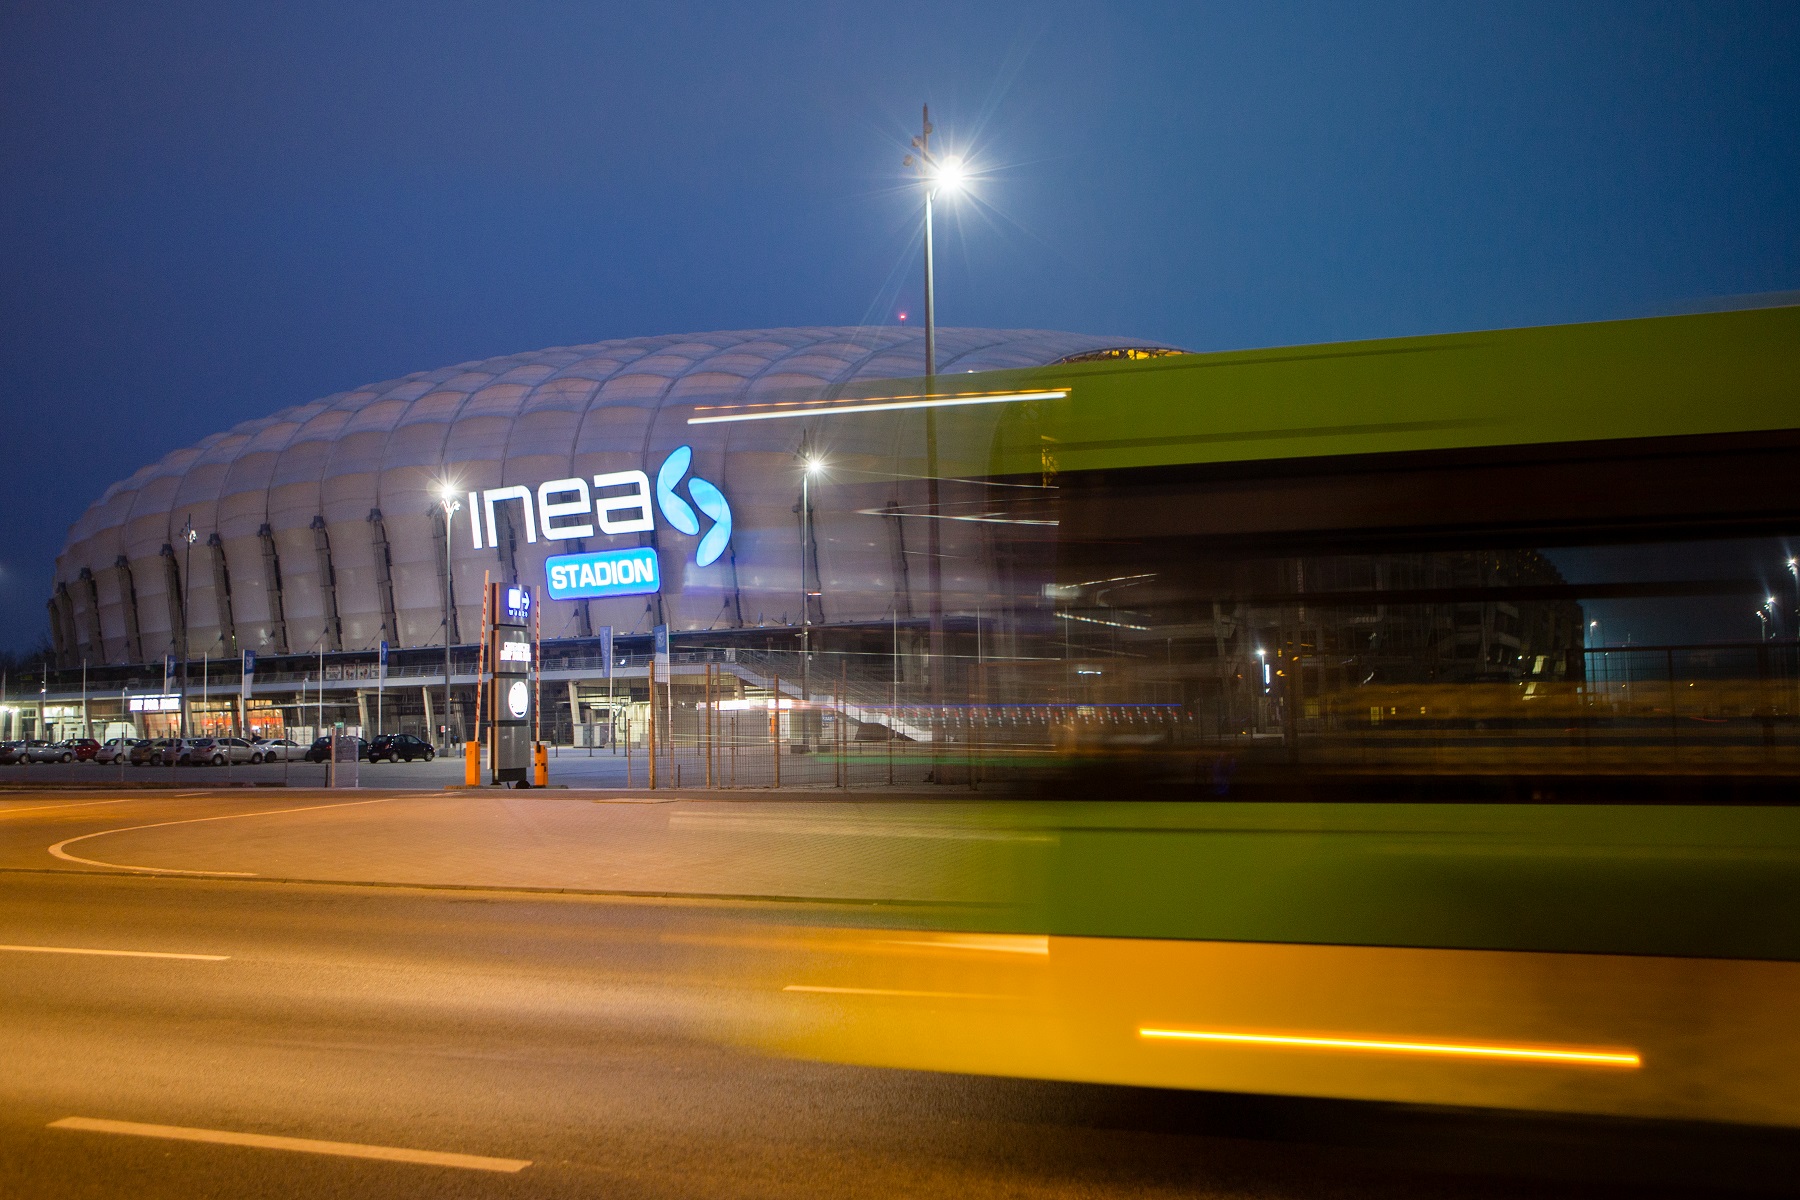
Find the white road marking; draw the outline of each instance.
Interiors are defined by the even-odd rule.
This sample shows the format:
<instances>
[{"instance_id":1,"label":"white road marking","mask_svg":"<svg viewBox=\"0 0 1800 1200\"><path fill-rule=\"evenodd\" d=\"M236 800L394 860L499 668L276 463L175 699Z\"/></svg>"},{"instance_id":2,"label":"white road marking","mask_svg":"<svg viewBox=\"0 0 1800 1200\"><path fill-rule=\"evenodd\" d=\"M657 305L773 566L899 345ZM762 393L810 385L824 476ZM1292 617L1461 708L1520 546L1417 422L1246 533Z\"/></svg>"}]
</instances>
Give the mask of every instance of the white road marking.
<instances>
[{"instance_id":1,"label":"white road marking","mask_svg":"<svg viewBox=\"0 0 1800 1200\"><path fill-rule=\"evenodd\" d=\"M1022 999L1012 995L929 991L840 987L803 985L788 985L782 989L786 992L918 998L999 999Z\"/></svg>"},{"instance_id":2,"label":"white road marking","mask_svg":"<svg viewBox=\"0 0 1800 1200\"><path fill-rule=\"evenodd\" d=\"M311 1139L80 1117L67 1117L50 1123L47 1128L115 1134L409 1163L508 1173L516 1173L531 1165L531 1160L525 1160Z\"/></svg>"},{"instance_id":3,"label":"white road marking","mask_svg":"<svg viewBox=\"0 0 1800 1200\"><path fill-rule=\"evenodd\" d=\"M37 813L62 809L100 805L107 805L128 802L135 799L141 799L145 797L128 797L119 799L90 801L53 805L9 808L0 812L0 820L8 817L33 815Z\"/></svg>"},{"instance_id":4,"label":"white road marking","mask_svg":"<svg viewBox=\"0 0 1800 1200\"><path fill-rule=\"evenodd\" d=\"M1048 935L968 935L946 934L926 939L884 939L884 944L938 949L992 952L1046 956L1050 953Z\"/></svg>"},{"instance_id":5,"label":"white road marking","mask_svg":"<svg viewBox=\"0 0 1800 1200\"><path fill-rule=\"evenodd\" d=\"M188 953L140 951L110 949L59 947L32 945L0 945L0 951L11 952L62 954L202 961L227 961L231 956Z\"/></svg>"},{"instance_id":6,"label":"white road marking","mask_svg":"<svg viewBox=\"0 0 1800 1200\"><path fill-rule=\"evenodd\" d=\"M162 822L100 831L65 839L47 848L50 854L66 861L112 869L150 873L212 877L255 877L255 872L176 869L112 863L84 858L68 853L65 848L74 843L112 834L178 825L263 816L383 803L403 797L389 796L366 800L307 806L277 810L263 810Z\"/></svg>"}]
</instances>

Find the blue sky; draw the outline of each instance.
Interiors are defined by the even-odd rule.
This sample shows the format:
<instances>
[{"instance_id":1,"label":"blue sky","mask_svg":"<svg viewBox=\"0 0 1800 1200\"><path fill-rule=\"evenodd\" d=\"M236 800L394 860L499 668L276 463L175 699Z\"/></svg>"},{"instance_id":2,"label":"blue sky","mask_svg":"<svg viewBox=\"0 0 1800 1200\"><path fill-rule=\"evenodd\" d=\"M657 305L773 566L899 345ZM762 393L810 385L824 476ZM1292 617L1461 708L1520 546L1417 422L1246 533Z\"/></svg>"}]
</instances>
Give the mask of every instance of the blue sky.
<instances>
[{"instance_id":1,"label":"blue sky","mask_svg":"<svg viewBox=\"0 0 1800 1200\"><path fill-rule=\"evenodd\" d=\"M110 484L156 456L242 419L368 381L478 357L617 336L780 325L886 323L918 307L917 197L899 164L926 100L944 141L987 167L978 198L951 215L940 259L941 323L1131 334L1200 350L1634 316L1702 307L1715 297L1800 289L1800 9L1792 5L1480 5L948 4L870 5L338 4L305 5L13 3L0 16L0 405L6 437L0 556L0 647L25 648L42 634L53 559L69 523Z\"/></svg>"}]
</instances>

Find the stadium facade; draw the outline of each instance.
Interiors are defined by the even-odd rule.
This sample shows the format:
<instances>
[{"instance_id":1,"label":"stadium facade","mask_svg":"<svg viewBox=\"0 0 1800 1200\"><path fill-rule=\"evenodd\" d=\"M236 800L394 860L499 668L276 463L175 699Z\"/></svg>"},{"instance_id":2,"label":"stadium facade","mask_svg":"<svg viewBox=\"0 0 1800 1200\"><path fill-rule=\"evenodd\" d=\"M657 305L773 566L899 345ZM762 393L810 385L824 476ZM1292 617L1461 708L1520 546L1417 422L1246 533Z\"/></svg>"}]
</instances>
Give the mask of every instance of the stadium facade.
<instances>
[{"instance_id":1,"label":"stadium facade","mask_svg":"<svg viewBox=\"0 0 1800 1200\"><path fill-rule=\"evenodd\" d=\"M484 577L550 587L541 630L546 643L586 640L607 627L623 638L666 625L674 634L902 620L918 616L924 482L904 475L921 448L893 444L890 426L871 425L868 444L807 445L798 421L690 425L695 413L923 374L924 332L905 328L794 328L623 339L471 362L371 385L241 423L163 457L107 490L72 527L57 564L50 616L57 667L152 664L316 656L329 683L337 659L436 647L474 642ZM939 376L1168 350L1143 340L1040 331L947 329L938 331ZM940 521L943 608L973 607L988 590L986 532L977 521ZM802 457L829 463L815 491L837 494L801 519ZM461 506L446 519L446 492Z\"/></svg>"}]
</instances>

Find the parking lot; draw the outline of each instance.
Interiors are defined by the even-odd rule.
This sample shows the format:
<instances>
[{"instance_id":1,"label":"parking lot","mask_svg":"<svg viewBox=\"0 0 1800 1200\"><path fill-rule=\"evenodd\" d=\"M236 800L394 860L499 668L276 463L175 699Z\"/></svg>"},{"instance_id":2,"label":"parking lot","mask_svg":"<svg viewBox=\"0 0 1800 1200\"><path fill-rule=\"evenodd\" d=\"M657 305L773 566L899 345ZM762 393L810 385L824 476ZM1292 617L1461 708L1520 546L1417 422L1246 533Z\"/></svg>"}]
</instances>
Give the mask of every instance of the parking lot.
<instances>
[{"instance_id":1,"label":"parking lot","mask_svg":"<svg viewBox=\"0 0 1800 1200\"><path fill-rule=\"evenodd\" d=\"M328 787L328 764L306 762L297 757L289 762L168 767L101 764L90 762L0 765L0 787L27 785L125 785L180 789L223 786ZM550 786L609 788L644 785L644 766L640 756L629 768L624 755L564 747L552 748L549 763ZM356 763L356 787L443 787L464 783L464 760L458 752L432 761ZM705 777L699 761L686 761L681 782L691 785Z\"/></svg>"},{"instance_id":2,"label":"parking lot","mask_svg":"<svg viewBox=\"0 0 1800 1200\"><path fill-rule=\"evenodd\" d=\"M238 763L221 766L137 766L88 762L0 765L0 784L118 784L180 787L231 784L274 786L327 786L328 764L305 762L297 756L292 761L258 764ZM415 783L427 786L462 780L462 761L448 759L430 763L358 763L359 784L411 786Z\"/></svg>"}]
</instances>

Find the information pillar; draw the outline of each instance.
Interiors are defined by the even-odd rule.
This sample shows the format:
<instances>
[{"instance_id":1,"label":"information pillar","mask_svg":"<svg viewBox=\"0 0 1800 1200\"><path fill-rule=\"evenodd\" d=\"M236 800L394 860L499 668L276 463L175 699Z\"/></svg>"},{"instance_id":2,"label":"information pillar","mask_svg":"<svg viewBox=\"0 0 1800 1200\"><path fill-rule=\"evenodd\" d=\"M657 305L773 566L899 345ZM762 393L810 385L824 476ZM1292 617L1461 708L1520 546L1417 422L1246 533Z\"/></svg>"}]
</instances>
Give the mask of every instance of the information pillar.
<instances>
[{"instance_id":1,"label":"information pillar","mask_svg":"<svg viewBox=\"0 0 1800 1200\"><path fill-rule=\"evenodd\" d=\"M490 615L487 654L490 671L488 682L489 756L492 783L530 784L532 764L532 641L530 629L534 600L530 589L517 585L490 582L487 609Z\"/></svg>"}]
</instances>

